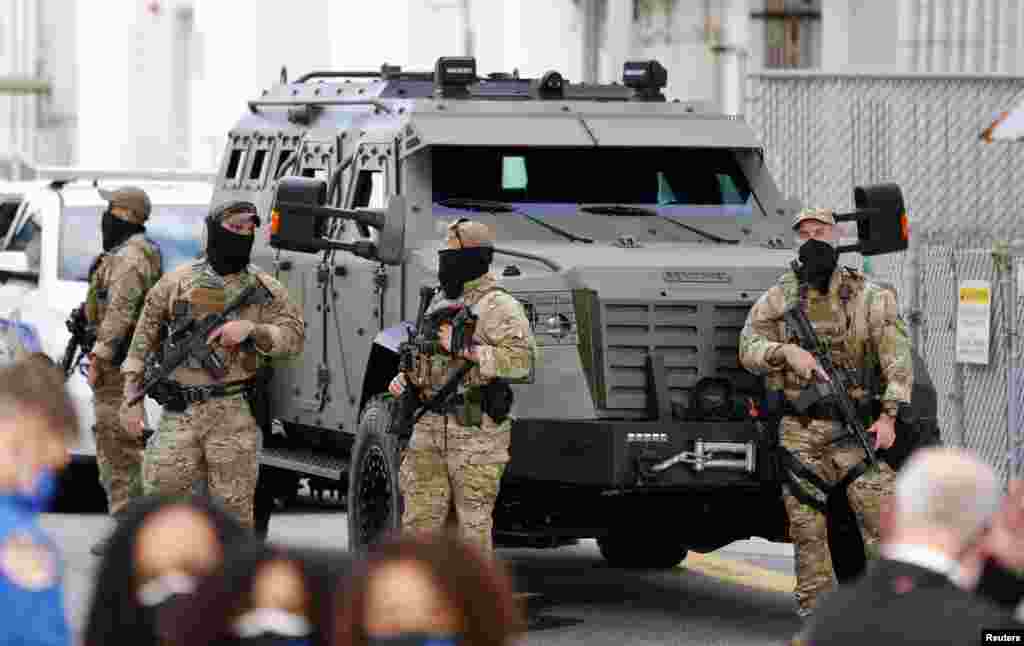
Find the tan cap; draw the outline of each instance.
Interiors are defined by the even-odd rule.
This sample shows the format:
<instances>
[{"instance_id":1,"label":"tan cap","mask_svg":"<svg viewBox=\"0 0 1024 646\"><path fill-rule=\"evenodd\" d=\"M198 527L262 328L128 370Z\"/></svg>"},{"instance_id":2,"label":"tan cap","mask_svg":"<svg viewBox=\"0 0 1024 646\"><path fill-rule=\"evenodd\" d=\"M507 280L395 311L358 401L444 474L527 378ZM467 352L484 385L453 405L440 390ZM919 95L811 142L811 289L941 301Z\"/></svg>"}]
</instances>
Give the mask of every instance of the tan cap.
<instances>
[{"instance_id":1,"label":"tan cap","mask_svg":"<svg viewBox=\"0 0 1024 646\"><path fill-rule=\"evenodd\" d=\"M805 208L794 217L792 225L793 230L797 230L802 222L809 220L813 220L832 225L836 224L832 210L825 208Z\"/></svg>"},{"instance_id":2,"label":"tan cap","mask_svg":"<svg viewBox=\"0 0 1024 646\"><path fill-rule=\"evenodd\" d=\"M449 248L494 247L495 235L491 228L482 223L463 218L448 225L447 234L447 240Z\"/></svg>"},{"instance_id":3,"label":"tan cap","mask_svg":"<svg viewBox=\"0 0 1024 646\"><path fill-rule=\"evenodd\" d=\"M101 197L109 202L111 206L115 206L125 208L130 210L137 216L144 220L148 219L151 212L151 202L146 192L139 188L130 186L126 186L113 190L98 189Z\"/></svg>"}]
</instances>

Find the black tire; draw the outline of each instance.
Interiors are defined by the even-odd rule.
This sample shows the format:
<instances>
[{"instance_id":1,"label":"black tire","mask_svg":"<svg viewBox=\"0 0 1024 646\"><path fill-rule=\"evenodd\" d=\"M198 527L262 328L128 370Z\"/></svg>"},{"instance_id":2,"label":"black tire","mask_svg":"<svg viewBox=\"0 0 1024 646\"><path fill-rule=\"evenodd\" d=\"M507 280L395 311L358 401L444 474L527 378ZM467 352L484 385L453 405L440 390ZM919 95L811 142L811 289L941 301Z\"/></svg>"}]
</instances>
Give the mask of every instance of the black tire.
<instances>
[{"instance_id":1,"label":"black tire","mask_svg":"<svg viewBox=\"0 0 1024 646\"><path fill-rule=\"evenodd\" d=\"M394 437L386 433L391 417L391 402L378 395L371 399L364 408L360 418L350 464L347 504L349 536L349 550L354 551L366 548L388 533L401 528L401 495L399 489L399 445Z\"/></svg>"},{"instance_id":2,"label":"black tire","mask_svg":"<svg viewBox=\"0 0 1024 646\"><path fill-rule=\"evenodd\" d=\"M652 540L635 535L614 534L596 539L602 556L611 567L628 569L660 570L673 568L684 560L688 552L687 547L669 539Z\"/></svg>"}]
</instances>

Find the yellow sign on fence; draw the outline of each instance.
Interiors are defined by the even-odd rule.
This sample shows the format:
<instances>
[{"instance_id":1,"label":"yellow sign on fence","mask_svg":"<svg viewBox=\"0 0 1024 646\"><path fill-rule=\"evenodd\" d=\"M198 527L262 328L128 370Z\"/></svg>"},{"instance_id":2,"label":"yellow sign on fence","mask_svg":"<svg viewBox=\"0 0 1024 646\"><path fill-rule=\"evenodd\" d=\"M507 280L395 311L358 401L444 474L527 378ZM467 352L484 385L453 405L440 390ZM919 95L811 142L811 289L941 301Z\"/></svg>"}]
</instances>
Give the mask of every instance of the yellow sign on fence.
<instances>
[{"instance_id":1,"label":"yellow sign on fence","mask_svg":"<svg viewBox=\"0 0 1024 646\"><path fill-rule=\"evenodd\" d=\"M956 362L987 365L989 360L991 307L991 285L988 281L972 280L962 282L959 288L959 305L957 313Z\"/></svg>"}]
</instances>

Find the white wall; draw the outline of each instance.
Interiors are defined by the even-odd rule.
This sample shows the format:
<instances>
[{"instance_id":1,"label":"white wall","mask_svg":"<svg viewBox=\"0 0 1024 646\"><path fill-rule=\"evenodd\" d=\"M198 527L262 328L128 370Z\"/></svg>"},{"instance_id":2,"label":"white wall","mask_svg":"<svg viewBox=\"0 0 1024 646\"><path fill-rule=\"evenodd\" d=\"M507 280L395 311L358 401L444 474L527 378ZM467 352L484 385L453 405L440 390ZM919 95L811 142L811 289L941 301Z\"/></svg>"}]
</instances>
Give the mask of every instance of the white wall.
<instances>
[{"instance_id":1,"label":"white wall","mask_svg":"<svg viewBox=\"0 0 1024 646\"><path fill-rule=\"evenodd\" d=\"M911 71L906 67L903 44L900 37L900 16L897 3L874 0L822 0L822 46L821 67L822 71L849 72L875 70L889 72Z\"/></svg>"},{"instance_id":2,"label":"white wall","mask_svg":"<svg viewBox=\"0 0 1024 646\"><path fill-rule=\"evenodd\" d=\"M332 40L342 41L350 35L364 30L355 29L333 13L329 5L355 5L364 3L332 2L325 0L301 0L297 2L268 2L248 0L194 0L197 38L201 55L201 64L192 88L193 165L204 168L216 168L226 140L226 135L246 109L246 100L258 98L261 92L279 82L281 66L286 66L290 80L310 71L332 69Z\"/></svg>"},{"instance_id":3,"label":"white wall","mask_svg":"<svg viewBox=\"0 0 1024 646\"><path fill-rule=\"evenodd\" d=\"M104 0L103 11L96 11L95 3L79 0L75 32L79 89L78 160L83 166L123 167L175 167L179 162L175 132L180 119L175 117L173 41L176 8L185 1L155 3L159 8L155 14L149 11L150 4L129 0Z\"/></svg>"},{"instance_id":4,"label":"white wall","mask_svg":"<svg viewBox=\"0 0 1024 646\"><path fill-rule=\"evenodd\" d=\"M708 19L721 4L723 0L678 0L670 14L657 14L651 17L643 17L633 27L631 57L635 59L656 59L668 70L668 83L664 93L668 99L704 101L714 101L716 97L715 58L705 41L705 28ZM601 79L605 81L621 80L621 69L616 79Z\"/></svg>"}]
</instances>

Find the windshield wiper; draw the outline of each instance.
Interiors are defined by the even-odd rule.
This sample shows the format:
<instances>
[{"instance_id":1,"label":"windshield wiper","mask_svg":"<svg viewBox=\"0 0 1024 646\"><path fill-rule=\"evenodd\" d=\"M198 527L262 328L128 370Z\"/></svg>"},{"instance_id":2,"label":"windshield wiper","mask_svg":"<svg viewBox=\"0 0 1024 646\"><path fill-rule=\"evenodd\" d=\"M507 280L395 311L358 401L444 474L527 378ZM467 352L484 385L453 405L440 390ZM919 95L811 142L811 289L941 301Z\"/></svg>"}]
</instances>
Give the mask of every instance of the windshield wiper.
<instances>
[{"instance_id":1,"label":"windshield wiper","mask_svg":"<svg viewBox=\"0 0 1024 646\"><path fill-rule=\"evenodd\" d=\"M500 213L515 213L544 228L575 242L594 243L593 239L578 235L523 212L514 207L504 203L496 201L456 198L449 198L436 202L442 206L449 208L469 210L477 212Z\"/></svg>"},{"instance_id":2,"label":"windshield wiper","mask_svg":"<svg viewBox=\"0 0 1024 646\"><path fill-rule=\"evenodd\" d=\"M595 205L591 206L581 206L580 210L584 212L603 215L638 216L654 216L715 242L729 244L739 244L739 240L724 238L717 235L686 224L647 208L622 205Z\"/></svg>"}]
</instances>

